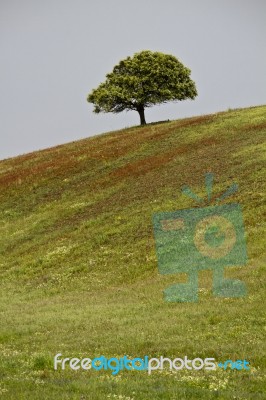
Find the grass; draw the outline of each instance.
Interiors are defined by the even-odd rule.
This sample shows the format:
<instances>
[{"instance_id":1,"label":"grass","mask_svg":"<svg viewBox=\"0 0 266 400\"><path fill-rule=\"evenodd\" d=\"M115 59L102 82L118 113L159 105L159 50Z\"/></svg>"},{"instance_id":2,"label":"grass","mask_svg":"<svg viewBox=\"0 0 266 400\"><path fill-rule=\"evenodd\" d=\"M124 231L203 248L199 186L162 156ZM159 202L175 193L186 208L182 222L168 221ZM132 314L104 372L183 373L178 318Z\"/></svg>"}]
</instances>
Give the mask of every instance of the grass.
<instances>
[{"instance_id":1,"label":"grass","mask_svg":"<svg viewBox=\"0 0 266 400\"><path fill-rule=\"evenodd\" d=\"M0 271L1 277L0 382L0 394L3 399L135 399L263 399L265 356L263 350L265 341L264 298L265 245L263 219L265 208L265 154L266 106L260 106L118 131L6 160L0 162ZM204 174L211 171L215 174L214 197L219 196L235 181L241 189L224 203L237 202L242 205L249 260L247 266L226 268L226 276L244 281L249 289L247 297L235 299L212 297L212 271L199 272L200 294L198 303L168 303L163 300L163 290L171 284L185 281L187 275L159 275L153 235L152 214L159 211L173 211L197 206L181 193L181 185L190 185L197 194L204 196ZM150 375L140 371L123 371L115 376L108 371L53 370L53 358L59 352L65 357L122 357L126 355L133 357L201 357L213 357L218 361L245 359L250 362L251 371L222 370L210 371L155 371Z\"/></svg>"}]
</instances>

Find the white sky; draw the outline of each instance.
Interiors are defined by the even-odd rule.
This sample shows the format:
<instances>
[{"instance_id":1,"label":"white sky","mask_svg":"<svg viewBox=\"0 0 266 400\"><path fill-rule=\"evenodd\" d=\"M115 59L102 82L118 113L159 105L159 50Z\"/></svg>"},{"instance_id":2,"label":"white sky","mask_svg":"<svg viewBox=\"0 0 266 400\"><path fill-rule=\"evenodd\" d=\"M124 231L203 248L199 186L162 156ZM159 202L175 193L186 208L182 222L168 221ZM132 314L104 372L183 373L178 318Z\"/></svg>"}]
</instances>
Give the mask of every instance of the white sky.
<instances>
[{"instance_id":1,"label":"white sky","mask_svg":"<svg viewBox=\"0 0 266 400\"><path fill-rule=\"evenodd\" d=\"M0 0L0 159L75 140L103 132L139 124L138 112L124 112L120 114L96 114L92 113L93 105L86 102L87 94L98 85L120 60L146 49L172 54L192 70L191 78L196 82L199 95L195 100L157 106L146 110L147 122L204 114L239 107L266 104L266 0L80 0Z\"/></svg>"}]
</instances>

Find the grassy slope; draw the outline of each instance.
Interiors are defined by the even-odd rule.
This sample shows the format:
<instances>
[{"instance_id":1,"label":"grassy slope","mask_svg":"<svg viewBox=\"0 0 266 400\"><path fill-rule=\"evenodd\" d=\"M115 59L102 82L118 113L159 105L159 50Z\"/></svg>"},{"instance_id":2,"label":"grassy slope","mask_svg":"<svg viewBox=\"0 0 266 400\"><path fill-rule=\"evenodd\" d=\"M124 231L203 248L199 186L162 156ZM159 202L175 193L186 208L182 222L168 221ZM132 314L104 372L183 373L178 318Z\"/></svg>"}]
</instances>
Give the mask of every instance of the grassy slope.
<instances>
[{"instance_id":1,"label":"grassy slope","mask_svg":"<svg viewBox=\"0 0 266 400\"><path fill-rule=\"evenodd\" d=\"M263 143L266 132L266 106L263 106L137 128L131 128L64 145L0 162L0 214L1 332L0 336L1 374L0 395L7 399L106 399L121 395L120 399L262 399L264 357L263 352L263 268L265 264L262 217L265 186ZM211 291L212 273L200 272L200 301L192 304L168 303L163 300L162 291L172 283L185 281L185 275L159 275L157 266L151 219L153 212L195 207L194 202L180 193L182 184L189 184L199 195L204 195L204 174L208 171L215 173L214 196L218 195L234 182L239 183L240 191L229 202L235 201L242 204L249 257L248 265L242 268L226 268L226 276L242 279L248 286L248 297L240 299L213 298ZM171 374L166 370L161 373L155 372L150 376L144 372L124 372L115 377L109 372L53 371L52 358L59 351L66 357L122 356L126 354L131 356L208 357L224 360L228 358L249 360L253 369L249 372L238 371L180 372Z\"/></svg>"}]
</instances>

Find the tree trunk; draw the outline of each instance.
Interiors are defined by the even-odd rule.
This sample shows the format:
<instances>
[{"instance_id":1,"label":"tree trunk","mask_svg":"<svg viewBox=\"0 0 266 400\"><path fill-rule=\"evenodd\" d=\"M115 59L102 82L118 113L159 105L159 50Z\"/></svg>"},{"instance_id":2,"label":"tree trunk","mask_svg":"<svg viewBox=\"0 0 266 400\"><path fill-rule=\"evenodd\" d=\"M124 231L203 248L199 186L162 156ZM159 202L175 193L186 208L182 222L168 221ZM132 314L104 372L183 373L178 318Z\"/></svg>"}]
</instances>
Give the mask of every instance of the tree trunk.
<instances>
[{"instance_id":1,"label":"tree trunk","mask_svg":"<svg viewBox=\"0 0 266 400\"><path fill-rule=\"evenodd\" d=\"M142 105L138 107L137 110L139 114L140 118L140 125L145 125L146 123L144 109L144 105L143 107Z\"/></svg>"}]
</instances>

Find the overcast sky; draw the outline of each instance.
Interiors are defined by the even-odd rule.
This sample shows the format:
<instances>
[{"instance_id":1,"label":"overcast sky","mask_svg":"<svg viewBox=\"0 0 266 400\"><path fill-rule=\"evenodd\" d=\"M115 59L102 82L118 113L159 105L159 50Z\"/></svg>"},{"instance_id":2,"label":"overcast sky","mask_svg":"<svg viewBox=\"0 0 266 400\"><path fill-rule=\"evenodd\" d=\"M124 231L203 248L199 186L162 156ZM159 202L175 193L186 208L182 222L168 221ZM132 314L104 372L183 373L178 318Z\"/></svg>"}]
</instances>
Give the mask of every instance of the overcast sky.
<instances>
[{"instance_id":1,"label":"overcast sky","mask_svg":"<svg viewBox=\"0 0 266 400\"><path fill-rule=\"evenodd\" d=\"M120 60L142 50L158 51L174 55L192 71L191 77L196 83L199 95L195 100L167 104L147 109L146 114L147 122L204 114L235 108L266 104L266 0L44 0L0 0L0 159L67 142L109 131L139 124L139 115L134 111L117 114L93 114L93 105L86 102L87 94L98 85Z\"/></svg>"}]
</instances>

